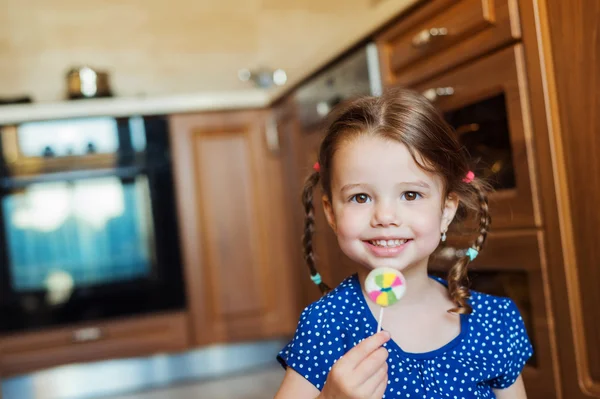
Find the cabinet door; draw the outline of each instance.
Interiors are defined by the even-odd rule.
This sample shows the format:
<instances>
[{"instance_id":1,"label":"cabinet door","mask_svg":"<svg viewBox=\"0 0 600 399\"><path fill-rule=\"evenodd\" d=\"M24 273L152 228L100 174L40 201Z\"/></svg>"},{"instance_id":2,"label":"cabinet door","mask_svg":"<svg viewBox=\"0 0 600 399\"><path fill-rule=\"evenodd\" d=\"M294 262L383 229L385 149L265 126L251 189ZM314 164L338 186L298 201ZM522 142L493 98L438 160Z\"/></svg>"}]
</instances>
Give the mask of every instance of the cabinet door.
<instances>
[{"instance_id":1,"label":"cabinet door","mask_svg":"<svg viewBox=\"0 0 600 399\"><path fill-rule=\"evenodd\" d=\"M137 317L96 323L84 323L57 328L0 336L0 376L11 376L33 372L47 368L77 363L142 356L149 356L160 353L179 351L187 349L189 344L188 323L188 314L181 312L176 312Z\"/></svg>"},{"instance_id":2,"label":"cabinet door","mask_svg":"<svg viewBox=\"0 0 600 399\"><path fill-rule=\"evenodd\" d=\"M515 0L437 0L428 2L382 32L376 39L380 53L383 79L387 85L411 85L443 72L457 65L462 64L519 39L521 34L518 10Z\"/></svg>"},{"instance_id":3,"label":"cabinet door","mask_svg":"<svg viewBox=\"0 0 600 399\"><path fill-rule=\"evenodd\" d=\"M276 132L271 124L267 132L268 111L237 111L230 112L172 116L170 123L172 143L188 302L196 343L201 344L273 337L293 332L297 321L294 309L294 288L290 279L292 266L289 230L289 212L286 212L281 161L276 145Z\"/></svg>"},{"instance_id":4,"label":"cabinet door","mask_svg":"<svg viewBox=\"0 0 600 399\"><path fill-rule=\"evenodd\" d=\"M531 135L526 85L521 46L516 45L415 87L434 103L444 114L447 120L456 130L459 140L467 149L471 157L475 174L490 181L496 191L489 197L493 229L541 227L542 223L536 186L535 172L536 168Z\"/></svg>"},{"instance_id":5,"label":"cabinet door","mask_svg":"<svg viewBox=\"0 0 600 399\"><path fill-rule=\"evenodd\" d=\"M548 222L548 255L554 263L551 278L555 314L556 336L561 368L560 373L564 399L583 399L600 398L600 235L598 231L600 224L600 65L600 2L596 0L546 1L535 4L546 17L536 29L543 63L542 75L547 91L539 90L540 104L540 108L546 106L550 152L540 148L540 158L547 161L546 174L549 182L543 192L548 198L546 209L556 214ZM548 32L540 37L540 31Z\"/></svg>"}]
</instances>

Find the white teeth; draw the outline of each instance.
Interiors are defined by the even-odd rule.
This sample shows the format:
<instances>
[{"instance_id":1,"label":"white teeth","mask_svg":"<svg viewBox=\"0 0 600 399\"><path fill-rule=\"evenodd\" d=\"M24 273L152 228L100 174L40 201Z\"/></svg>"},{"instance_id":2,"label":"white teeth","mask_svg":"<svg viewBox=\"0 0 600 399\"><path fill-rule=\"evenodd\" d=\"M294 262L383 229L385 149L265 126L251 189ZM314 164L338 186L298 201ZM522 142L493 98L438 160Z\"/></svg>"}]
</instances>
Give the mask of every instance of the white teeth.
<instances>
[{"instance_id":1,"label":"white teeth","mask_svg":"<svg viewBox=\"0 0 600 399\"><path fill-rule=\"evenodd\" d=\"M377 246L386 247L393 247L398 246L404 244L408 240L402 239L404 240L400 240L396 239L397 240L376 240L370 241L373 245Z\"/></svg>"}]
</instances>

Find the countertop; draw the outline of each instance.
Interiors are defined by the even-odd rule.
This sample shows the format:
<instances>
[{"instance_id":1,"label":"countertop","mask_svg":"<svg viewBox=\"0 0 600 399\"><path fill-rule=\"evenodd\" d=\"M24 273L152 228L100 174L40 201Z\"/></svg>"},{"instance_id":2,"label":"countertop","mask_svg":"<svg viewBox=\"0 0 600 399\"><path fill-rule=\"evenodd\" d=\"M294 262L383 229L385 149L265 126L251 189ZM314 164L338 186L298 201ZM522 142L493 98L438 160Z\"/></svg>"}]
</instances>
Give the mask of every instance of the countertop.
<instances>
[{"instance_id":1,"label":"countertop","mask_svg":"<svg viewBox=\"0 0 600 399\"><path fill-rule=\"evenodd\" d=\"M115 116L171 114L202 111L263 108L270 104L271 97L267 92L259 90L245 90L241 91L219 92L146 97L120 97L72 100L56 102L7 105L0 106L0 125L8 125L31 121L97 116Z\"/></svg>"}]
</instances>

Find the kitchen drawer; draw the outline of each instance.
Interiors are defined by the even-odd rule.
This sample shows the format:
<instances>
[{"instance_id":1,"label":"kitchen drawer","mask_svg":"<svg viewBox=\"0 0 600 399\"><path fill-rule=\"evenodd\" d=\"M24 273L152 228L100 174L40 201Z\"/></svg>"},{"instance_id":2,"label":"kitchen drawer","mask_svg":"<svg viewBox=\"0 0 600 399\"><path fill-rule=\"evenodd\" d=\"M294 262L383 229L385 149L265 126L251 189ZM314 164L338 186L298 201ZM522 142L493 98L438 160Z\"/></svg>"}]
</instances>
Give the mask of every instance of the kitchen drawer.
<instances>
[{"instance_id":1,"label":"kitchen drawer","mask_svg":"<svg viewBox=\"0 0 600 399\"><path fill-rule=\"evenodd\" d=\"M0 337L0 368L3 376L25 373L50 367L77 362L84 362L126 357L145 356L157 353L185 350L188 346L188 322L186 313L173 313L123 320L74 326L70 328L65 328L11 335Z\"/></svg>"},{"instance_id":2,"label":"kitchen drawer","mask_svg":"<svg viewBox=\"0 0 600 399\"><path fill-rule=\"evenodd\" d=\"M519 25L518 8L515 0L434 0L402 19L394 26L385 31L376 39L380 53L383 79L386 85L407 85L416 83L519 39L521 35Z\"/></svg>"},{"instance_id":3,"label":"kitchen drawer","mask_svg":"<svg viewBox=\"0 0 600 399\"><path fill-rule=\"evenodd\" d=\"M553 398L553 359L550 338L551 317L547 313L545 299L549 294L544 278L546 268L543 251L544 236L542 230L528 229L530 230L507 231L489 234L485 246L480 255L468 266L469 284L471 289L493 295L511 298L520 310L530 339L534 348L534 353L523 373L528 395L534 398ZM445 278L447 271L456 259L453 254L457 253L452 248L459 248L463 251L471 245L471 237L449 235L447 242L448 247L437 252L430 262L431 273Z\"/></svg>"},{"instance_id":4,"label":"kitchen drawer","mask_svg":"<svg viewBox=\"0 0 600 399\"><path fill-rule=\"evenodd\" d=\"M413 87L432 101L443 113L446 119L455 129L459 140L471 157L471 167L477 176L484 178L493 185L494 190L489 197L493 230L504 229L541 227L542 223L535 177L535 160L533 147L527 88L521 45L518 44L438 77Z\"/></svg>"}]
</instances>

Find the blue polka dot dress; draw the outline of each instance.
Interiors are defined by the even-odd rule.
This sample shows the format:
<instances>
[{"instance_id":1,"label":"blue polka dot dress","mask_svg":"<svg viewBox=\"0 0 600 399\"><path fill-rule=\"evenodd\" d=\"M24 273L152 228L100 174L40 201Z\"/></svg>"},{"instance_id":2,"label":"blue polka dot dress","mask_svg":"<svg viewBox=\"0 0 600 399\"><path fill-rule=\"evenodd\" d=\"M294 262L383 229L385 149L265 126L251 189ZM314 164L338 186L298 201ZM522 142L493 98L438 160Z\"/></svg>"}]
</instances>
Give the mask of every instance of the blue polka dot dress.
<instances>
[{"instance_id":1,"label":"blue polka dot dress","mask_svg":"<svg viewBox=\"0 0 600 399\"><path fill-rule=\"evenodd\" d=\"M461 332L455 339L437 350L424 353L410 353L403 351L392 339L384 345L388 351L388 384L384 398L417 398L421 399L456 398L495 398L491 388L506 388L514 383L533 352L520 313L512 300L472 291L470 302L474 312L469 315L461 315ZM335 362L345 353L362 340L374 334L377 327L377 321L369 309L362 293L357 274L343 281L338 287L303 311L294 338L278 355L279 362L285 367L290 367L303 376L318 389L322 390L328 373Z\"/></svg>"}]
</instances>

